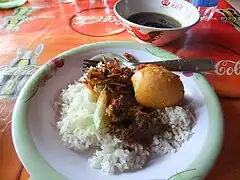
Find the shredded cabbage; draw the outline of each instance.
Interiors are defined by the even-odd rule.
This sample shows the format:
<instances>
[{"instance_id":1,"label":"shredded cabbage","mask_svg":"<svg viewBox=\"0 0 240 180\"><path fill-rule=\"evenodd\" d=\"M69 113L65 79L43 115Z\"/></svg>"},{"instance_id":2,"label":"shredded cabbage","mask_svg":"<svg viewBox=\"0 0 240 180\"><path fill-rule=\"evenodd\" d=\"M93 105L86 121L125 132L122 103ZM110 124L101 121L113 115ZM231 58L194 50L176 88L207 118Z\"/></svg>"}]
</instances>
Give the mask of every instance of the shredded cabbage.
<instances>
[{"instance_id":1,"label":"shredded cabbage","mask_svg":"<svg viewBox=\"0 0 240 180\"><path fill-rule=\"evenodd\" d=\"M96 129L99 130L101 126L102 128L104 125L104 120L106 120L105 109L106 111L107 101L107 93L105 89L106 88L104 88L100 95L98 99L96 108L93 116L93 119Z\"/></svg>"}]
</instances>

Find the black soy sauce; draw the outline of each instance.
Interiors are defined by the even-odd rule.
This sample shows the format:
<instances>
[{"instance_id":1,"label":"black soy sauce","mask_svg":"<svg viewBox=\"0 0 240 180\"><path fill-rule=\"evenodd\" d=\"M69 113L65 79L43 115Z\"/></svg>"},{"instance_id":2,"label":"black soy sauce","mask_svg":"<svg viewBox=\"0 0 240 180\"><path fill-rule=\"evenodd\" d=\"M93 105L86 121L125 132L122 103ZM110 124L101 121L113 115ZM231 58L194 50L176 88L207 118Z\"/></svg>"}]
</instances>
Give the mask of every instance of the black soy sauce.
<instances>
[{"instance_id":1,"label":"black soy sauce","mask_svg":"<svg viewBox=\"0 0 240 180\"><path fill-rule=\"evenodd\" d=\"M157 28L176 28L181 27L180 21L179 23L176 19L175 19L171 17L160 13L146 12L140 12L142 13L137 13L130 16L126 19L134 23L145 26Z\"/></svg>"}]
</instances>

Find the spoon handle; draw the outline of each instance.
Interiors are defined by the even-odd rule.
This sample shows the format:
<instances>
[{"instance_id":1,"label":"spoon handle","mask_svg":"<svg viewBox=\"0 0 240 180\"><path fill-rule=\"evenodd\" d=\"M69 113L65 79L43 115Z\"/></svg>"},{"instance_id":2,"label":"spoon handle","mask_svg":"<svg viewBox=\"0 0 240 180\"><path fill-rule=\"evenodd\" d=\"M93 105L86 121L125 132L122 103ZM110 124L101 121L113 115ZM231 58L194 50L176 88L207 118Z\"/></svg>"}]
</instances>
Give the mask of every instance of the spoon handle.
<instances>
[{"instance_id":1,"label":"spoon handle","mask_svg":"<svg viewBox=\"0 0 240 180\"><path fill-rule=\"evenodd\" d=\"M162 61L144 62L138 64L153 64L160 65L171 71L176 71L193 72L201 72L215 70L214 61L210 59L194 58L190 59L178 59L166 61Z\"/></svg>"}]
</instances>

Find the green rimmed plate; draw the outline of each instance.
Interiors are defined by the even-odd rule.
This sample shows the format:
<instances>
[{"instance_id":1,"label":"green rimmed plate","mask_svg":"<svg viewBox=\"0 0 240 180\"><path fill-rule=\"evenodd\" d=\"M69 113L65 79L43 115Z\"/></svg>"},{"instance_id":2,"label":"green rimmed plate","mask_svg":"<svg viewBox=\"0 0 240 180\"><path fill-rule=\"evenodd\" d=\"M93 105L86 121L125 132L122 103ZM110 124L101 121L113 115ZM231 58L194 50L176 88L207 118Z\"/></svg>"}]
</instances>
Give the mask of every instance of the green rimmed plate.
<instances>
[{"instance_id":1,"label":"green rimmed plate","mask_svg":"<svg viewBox=\"0 0 240 180\"><path fill-rule=\"evenodd\" d=\"M3 1L1 2L0 0L0 9L8 9L18 7L26 3L28 1L26 0L5 0L7 1Z\"/></svg>"},{"instance_id":2,"label":"green rimmed plate","mask_svg":"<svg viewBox=\"0 0 240 180\"><path fill-rule=\"evenodd\" d=\"M215 162L221 148L223 133L223 121L221 109L216 95L214 91L205 79L199 74L186 75L179 73L184 85L186 98L191 99L191 104L195 107L197 119L196 123L193 129L194 134L189 141L186 142L177 153L161 157L153 162L147 167L137 172L126 173L119 175L109 175L89 167L87 160L88 154L81 155L71 151L64 147L60 140L58 132L53 125L55 122L55 113L53 107L54 98L59 94L60 90L80 76L82 60L96 55L104 53L110 53L123 54L127 52L135 56L138 60L143 61L151 59L162 60L173 59L178 58L171 53L152 46L133 42L99 42L78 47L61 54L44 65L32 76L22 90L16 102L13 114L12 130L14 143L17 153L25 167L34 179L49 179L53 180L66 179L70 179L127 180L137 179L140 180L175 179L203 179Z\"/></svg>"}]
</instances>

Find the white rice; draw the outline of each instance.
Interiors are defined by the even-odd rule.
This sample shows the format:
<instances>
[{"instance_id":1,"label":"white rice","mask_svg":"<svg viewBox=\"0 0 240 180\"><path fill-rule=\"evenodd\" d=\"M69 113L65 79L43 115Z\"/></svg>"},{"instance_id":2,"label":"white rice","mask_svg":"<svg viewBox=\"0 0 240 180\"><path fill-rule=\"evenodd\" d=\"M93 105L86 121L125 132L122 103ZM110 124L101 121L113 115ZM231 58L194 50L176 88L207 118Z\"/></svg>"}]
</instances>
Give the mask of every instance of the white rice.
<instances>
[{"instance_id":1,"label":"white rice","mask_svg":"<svg viewBox=\"0 0 240 180\"><path fill-rule=\"evenodd\" d=\"M63 89L60 95L61 99L61 117L57 124L61 138L65 145L69 148L81 152L91 148L97 149L93 156L88 160L91 167L110 173L116 173L135 170L143 168L150 156L154 156L160 154L164 154L177 151L185 141L189 139L193 133L191 131L194 119L194 118L190 112L181 107L175 107L165 108L165 110L158 110L159 116L163 124L167 124L172 128L169 130L164 132L164 136L154 136L150 152L149 152L140 145L136 145L134 149L130 151L123 146L123 142L120 140L112 137L108 134L103 134L98 132L93 124L93 114L96 108L96 104L87 89L81 83L70 84L66 89Z\"/></svg>"},{"instance_id":2,"label":"white rice","mask_svg":"<svg viewBox=\"0 0 240 180\"><path fill-rule=\"evenodd\" d=\"M149 154L149 152L143 149L142 145L137 145L134 150L130 151L124 148L123 148L121 140L114 138L107 134L100 140L101 144L101 150L97 150L92 158L89 159L90 166L94 168L100 169L103 171L110 173L123 172L129 170L136 170L142 168L145 164L148 158Z\"/></svg>"}]
</instances>

